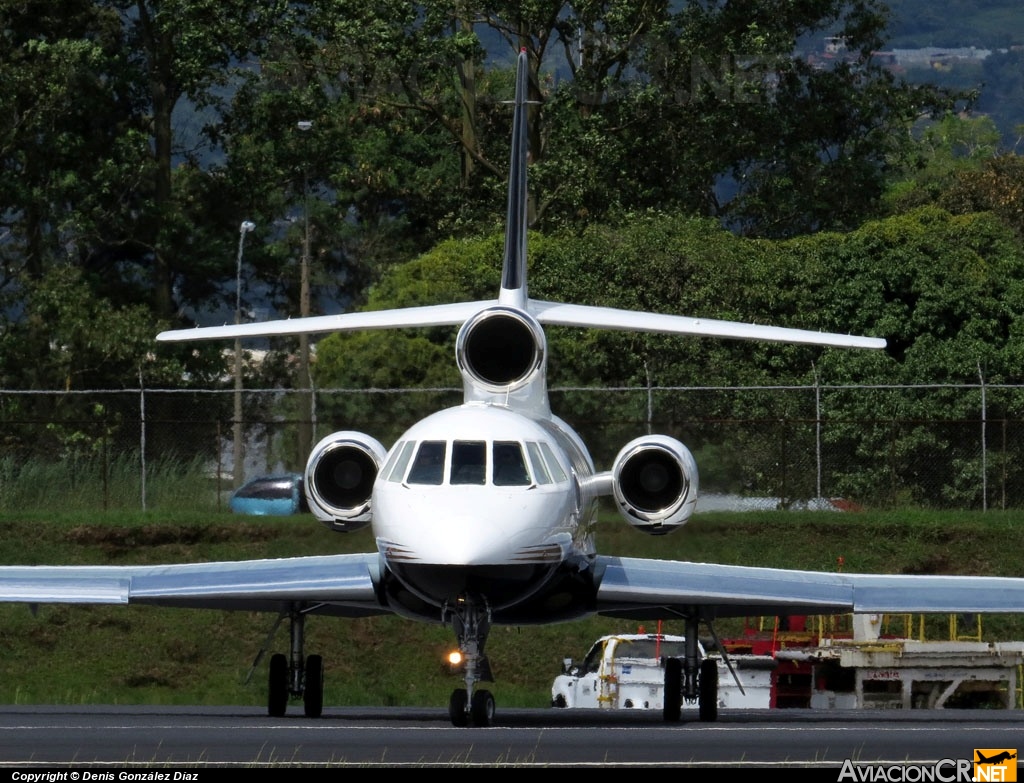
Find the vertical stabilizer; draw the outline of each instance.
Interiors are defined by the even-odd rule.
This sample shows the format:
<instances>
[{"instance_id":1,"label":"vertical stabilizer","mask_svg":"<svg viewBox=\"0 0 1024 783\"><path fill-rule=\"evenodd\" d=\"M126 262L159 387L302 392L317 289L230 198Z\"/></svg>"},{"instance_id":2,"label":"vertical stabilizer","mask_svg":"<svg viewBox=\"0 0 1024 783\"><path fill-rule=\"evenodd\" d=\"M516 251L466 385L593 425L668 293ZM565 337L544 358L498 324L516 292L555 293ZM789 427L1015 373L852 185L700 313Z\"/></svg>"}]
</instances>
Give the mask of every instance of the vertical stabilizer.
<instances>
[{"instance_id":1,"label":"vertical stabilizer","mask_svg":"<svg viewBox=\"0 0 1024 783\"><path fill-rule=\"evenodd\" d=\"M528 205L527 184L528 132L528 55L524 48L518 56L517 64L508 194L506 234L501 286L499 299L504 304L520 308L526 308L527 298L526 267L527 259L527 211Z\"/></svg>"}]
</instances>

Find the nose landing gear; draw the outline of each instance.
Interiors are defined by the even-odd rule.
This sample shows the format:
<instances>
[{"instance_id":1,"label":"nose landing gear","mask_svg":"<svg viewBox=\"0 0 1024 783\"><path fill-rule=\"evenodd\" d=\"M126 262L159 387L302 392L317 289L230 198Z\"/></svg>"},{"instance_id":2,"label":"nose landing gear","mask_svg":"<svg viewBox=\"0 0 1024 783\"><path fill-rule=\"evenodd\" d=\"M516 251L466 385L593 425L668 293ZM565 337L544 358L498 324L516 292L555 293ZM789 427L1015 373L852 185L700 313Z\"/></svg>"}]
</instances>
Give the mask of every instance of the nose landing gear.
<instances>
[{"instance_id":1,"label":"nose landing gear","mask_svg":"<svg viewBox=\"0 0 1024 783\"><path fill-rule=\"evenodd\" d=\"M490 690L474 688L481 681L493 682L489 661L484 653L484 647L490 628L490 612L484 600L464 595L456 601L454 606L445 607L442 618L451 624L458 642L460 659L456 670L463 674L465 687L454 689L449 701L449 716L453 725L457 727L487 727L493 724L495 712L495 700Z\"/></svg>"}]
</instances>

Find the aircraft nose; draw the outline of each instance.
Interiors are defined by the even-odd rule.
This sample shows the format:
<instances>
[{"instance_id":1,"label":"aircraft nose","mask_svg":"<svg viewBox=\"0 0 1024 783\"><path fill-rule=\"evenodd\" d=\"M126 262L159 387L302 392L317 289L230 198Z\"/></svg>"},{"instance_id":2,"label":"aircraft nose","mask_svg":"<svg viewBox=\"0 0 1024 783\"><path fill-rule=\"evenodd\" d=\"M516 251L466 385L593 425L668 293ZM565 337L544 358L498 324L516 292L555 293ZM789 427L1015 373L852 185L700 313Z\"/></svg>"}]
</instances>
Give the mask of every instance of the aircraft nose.
<instances>
[{"instance_id":1,"label":"aircraft nose","mask_svg":"<svg viewBox=\"0 0 1024 783\"><path fill-rule=\"evenodd\" d=\"M535 560L537 551L546 551L543 561L549 559L553 533L551 520L539 503L521 499L517 502L497 501L487 495L468 502L463 495L457 499L444 497L444 493L438 493L438 497L431 503L400 508L388 502L381 503L375 510L374 524L381 550L390 559L399 557L408 562L457 565L513 564ZM402 520L392 525L390 519Z\"/></svg>"},{"instance_id":2,"label":"aircraft nose","mask_svg":"<svg viewBox=\"0 0 1024 783\"><path fill-rule=\"evenodd\" d=\"M455 515L442 513L421 526L415 536L406 536L406 542L415 552L418 560L433 563L447 563L455 565L473 565L506 562L516 547L516 536L483 515Z\"/></svg>"}]
</instances>

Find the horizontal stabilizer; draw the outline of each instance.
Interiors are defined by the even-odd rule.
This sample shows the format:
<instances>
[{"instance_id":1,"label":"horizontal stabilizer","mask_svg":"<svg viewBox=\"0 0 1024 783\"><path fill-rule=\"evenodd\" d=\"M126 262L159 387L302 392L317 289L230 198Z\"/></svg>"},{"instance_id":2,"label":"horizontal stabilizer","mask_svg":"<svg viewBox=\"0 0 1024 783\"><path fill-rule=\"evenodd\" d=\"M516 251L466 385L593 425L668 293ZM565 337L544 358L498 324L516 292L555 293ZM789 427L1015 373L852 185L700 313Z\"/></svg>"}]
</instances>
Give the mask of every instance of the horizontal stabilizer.
<instances>
[{"instance_id":1,"label":"horizontal stabilizer","mask_svg":"<svg viewBox=\"0 0 1024 783\"><path fill-rule=\"evenodd\" d=\"M884 349L885 339L814 331L682 316L531 300L528 309L542 324L651 332L786 343Z\"/></svg>"},{"instance_id":2,"label":"horizontal stabilizer","mask_svg":"<svg viewBox=\"0 0 1024 783\"><path fill-rule=\"evenodd\" d=\"M481 301L438 305L278 320L245 324L172 330L159 333L156 339L161 342L173 342L239 338L267 337L325 333L367 329L407 328L450 325L460 325L477 312L496 303L492 301Z\"/></svg>"},{"instance_id":3,"label":"horizontal stabilizer","mask_svg":"<svg viewBox=\"0 0 1024 783\"><path fill-rule=\"evenodd\" d=\"M710 319L543 301L530 299L526 309L543 324L618 330L626 330L771 342L880 349L886 346L885 339ZM370 329L408 328L451 325L459 326L478 312L497 303L492 300L299 318L245 324L173 330L160 333L156 340L165 342L284 336Z\"/></svg>"}]
</instances>

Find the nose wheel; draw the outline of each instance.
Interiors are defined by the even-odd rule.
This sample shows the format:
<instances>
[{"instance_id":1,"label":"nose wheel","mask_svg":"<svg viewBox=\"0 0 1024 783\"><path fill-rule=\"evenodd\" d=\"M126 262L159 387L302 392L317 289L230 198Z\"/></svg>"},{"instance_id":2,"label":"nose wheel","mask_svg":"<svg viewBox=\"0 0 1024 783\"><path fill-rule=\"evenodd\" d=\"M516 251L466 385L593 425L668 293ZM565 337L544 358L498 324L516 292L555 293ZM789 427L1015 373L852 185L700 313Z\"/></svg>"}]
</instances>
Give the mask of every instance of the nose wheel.
<instances>
[{"instance_id":1,"label":"nose wheel","mask_svg":"<svg viewBox=\"0 0 1024 783\"><path fill-rule=\"evenodd\" d=\"M449 716L454 727L462 727L470 726L479 727L487 727L493 724L495 712L495 701L491 691L484 689L474 690L471 699L466 688L456 688L452 693L449 703Z\"/></svg>"}]
</instances>

